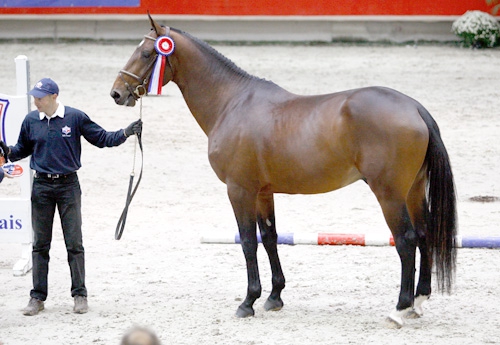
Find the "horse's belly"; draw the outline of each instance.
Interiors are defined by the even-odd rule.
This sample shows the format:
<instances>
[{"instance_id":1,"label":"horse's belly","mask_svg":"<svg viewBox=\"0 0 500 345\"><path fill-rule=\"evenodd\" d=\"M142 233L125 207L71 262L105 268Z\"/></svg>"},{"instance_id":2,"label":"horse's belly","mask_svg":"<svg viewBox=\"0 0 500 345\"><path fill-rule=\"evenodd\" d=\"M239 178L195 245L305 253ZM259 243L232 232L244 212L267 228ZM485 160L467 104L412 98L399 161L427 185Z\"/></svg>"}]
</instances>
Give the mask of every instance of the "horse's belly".
<instances>
[{"instance_id":1,"label":"horse's belly","mask_svg":"<svg viewBox=\"0 0 500 345\"><path fill-rule=\"evenodd\" d=\"M310 167L306 169L302 167L290 165L287 169L280 168L271 175L272 177L269 181L270 191L274 193L301 194L313 194L329 192L346 186L362 178L357 169L353 166L342 166L332 167L327 165L325 166Z\"/></svg>"}]
</instances>

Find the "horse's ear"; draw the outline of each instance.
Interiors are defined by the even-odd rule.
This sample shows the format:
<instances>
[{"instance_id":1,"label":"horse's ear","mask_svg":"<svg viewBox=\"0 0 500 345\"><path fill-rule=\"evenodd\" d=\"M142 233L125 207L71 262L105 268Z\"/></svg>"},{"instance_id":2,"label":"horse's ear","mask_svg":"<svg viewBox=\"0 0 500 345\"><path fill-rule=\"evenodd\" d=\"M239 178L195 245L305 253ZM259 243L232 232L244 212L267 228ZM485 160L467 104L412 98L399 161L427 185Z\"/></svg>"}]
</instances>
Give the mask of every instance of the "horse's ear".
<instances>
[{"instance_id":1,"label":"horse's ear","mask_svg":"<svg viewBox=\"0 0 500 345\"><path fill-rule=\"evenodd\" d=\"M148 17L150 21L152 29L155 30L156 33L159 37L161 34L161 29L160 25L159 25L154 21L149 12L149 9L148 11Z\"/></svg>"}]
</instances>

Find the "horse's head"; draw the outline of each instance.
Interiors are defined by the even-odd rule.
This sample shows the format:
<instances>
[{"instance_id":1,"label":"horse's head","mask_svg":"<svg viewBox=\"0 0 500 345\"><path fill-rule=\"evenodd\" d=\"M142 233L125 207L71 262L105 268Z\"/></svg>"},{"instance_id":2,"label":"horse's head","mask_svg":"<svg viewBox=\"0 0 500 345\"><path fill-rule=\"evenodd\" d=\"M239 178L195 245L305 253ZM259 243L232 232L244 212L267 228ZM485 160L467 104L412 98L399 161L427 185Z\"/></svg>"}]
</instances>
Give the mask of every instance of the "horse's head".
<instances>
[{"instance_id":1,"label":"horse's head","mask_svg":"<svg viewBox=\"0 0 500 345\"><path fill-rule=\"evenodd\" d=\"M154 21L148 13L152 29L144 38L135 50L124 67L120 72L114 83L110 94L118 105L134 106L137 100L148 92L148 87L151 81L151 76L158 56L157 47L154 46L159 36L168 36L170 29L161 25ZM163 79L157 82L161 84L160 87L172 79L172 72L170 62L168 61L168 67L163 75Z\"/></svg>"}]
</instances>

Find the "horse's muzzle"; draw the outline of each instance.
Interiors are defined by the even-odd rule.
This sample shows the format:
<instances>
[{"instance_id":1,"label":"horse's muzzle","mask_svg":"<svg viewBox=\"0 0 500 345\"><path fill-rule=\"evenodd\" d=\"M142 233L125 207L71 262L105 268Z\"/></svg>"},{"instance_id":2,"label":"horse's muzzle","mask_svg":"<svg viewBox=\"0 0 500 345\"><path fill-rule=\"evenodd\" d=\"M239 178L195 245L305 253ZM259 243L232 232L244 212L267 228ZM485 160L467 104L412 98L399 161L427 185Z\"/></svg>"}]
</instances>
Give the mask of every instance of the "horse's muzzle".
<instances>
[{"instance_id":1,"label":"horse's muzzle","mask_svg":"<svg viewBox=\"0 0 500 345\"><path fill-rule=\"evenodd\" d=\"M128 92L121 93L120 91L116 89L112 89L111 93L110 91L110 96L114 99L116 104L121 105L128 106L132 107L135 106L136 101L134 97Z\"/></svg>"}]
</instances>

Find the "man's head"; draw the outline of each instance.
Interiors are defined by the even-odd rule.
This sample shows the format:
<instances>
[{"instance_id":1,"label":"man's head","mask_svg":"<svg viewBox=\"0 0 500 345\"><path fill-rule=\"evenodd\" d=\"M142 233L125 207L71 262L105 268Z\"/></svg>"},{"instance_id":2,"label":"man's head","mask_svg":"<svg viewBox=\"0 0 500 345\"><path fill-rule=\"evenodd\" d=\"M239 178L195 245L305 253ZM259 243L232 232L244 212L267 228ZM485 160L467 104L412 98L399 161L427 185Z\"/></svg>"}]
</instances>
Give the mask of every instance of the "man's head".
<instances>
[{"instance_id":1,"label":"man's head","mask_svg":"<svg viewBox=\"0 0 500 345\"><path fill-rule=\"evenodd\" d=\"M44 78L37 82L33 88L28 94L33 96L36 98L42 98L48 95L58 95L59 93L59 88L58 86L52 79L48 78Z\"/></svg>"},{"instance_id":2,"label":"man's head","mask_svg":"<svg viewBox=\"0 0 500 345\"><path fill-rule=\"evenodd\" d=\"M140 327L135 327L125 334L121 341L121 345L161 345L160 341L154 332L146 328Z\"/></svg>"},{"instance_id":3,"label":"man's head","mask_svg":"<svg viewBox=\"0 0 500 345\"><path fill-rule=\"evenodd\" d=\"M58 105L57 98L59 93L59 89L56 83L52 79L48 78L44 78L37 82L33 88L28 94L33 96L35 105L39 111L45 113L48 117L52 116L57 109Z\"/></svg>"}]
</instances>

